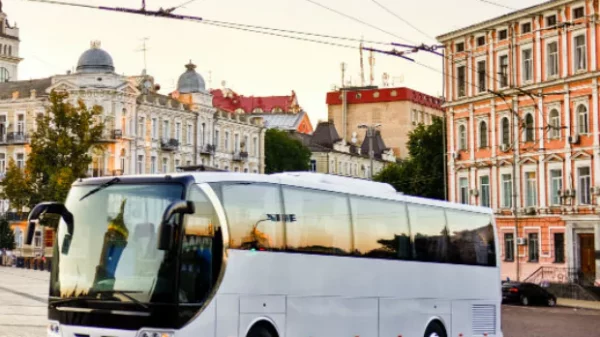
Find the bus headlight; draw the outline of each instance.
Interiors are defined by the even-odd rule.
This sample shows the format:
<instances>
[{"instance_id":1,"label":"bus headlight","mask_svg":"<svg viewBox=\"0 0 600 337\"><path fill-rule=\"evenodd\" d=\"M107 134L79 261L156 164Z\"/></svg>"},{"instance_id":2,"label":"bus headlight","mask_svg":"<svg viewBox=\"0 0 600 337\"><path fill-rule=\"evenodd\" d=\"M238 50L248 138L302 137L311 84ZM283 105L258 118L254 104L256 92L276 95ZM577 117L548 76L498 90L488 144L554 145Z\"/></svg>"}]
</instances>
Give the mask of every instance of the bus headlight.
<instances>
[{"instance_id":1,"label":"bus headlight","mask_svg":"<svg viewBox=\"0 0 600 337\"><path fill-rule=\"evenodd\" d=\"M58 322L54 321L50 321L48 324L47 331L47 336L50 337L60 337L61 335L60 330L60 326Z\"/></svg>"},{"instance_id":2,"label":"bus headlight","mask_svg":"<svg viewBox=\"0 0 600 337\"><path fill-rule=\"evenodd\" d=\"M138 337L174 337L175 335L173 331L156 330L152 330L144 329L139 332Z\"/></svg>"}]
</instances>

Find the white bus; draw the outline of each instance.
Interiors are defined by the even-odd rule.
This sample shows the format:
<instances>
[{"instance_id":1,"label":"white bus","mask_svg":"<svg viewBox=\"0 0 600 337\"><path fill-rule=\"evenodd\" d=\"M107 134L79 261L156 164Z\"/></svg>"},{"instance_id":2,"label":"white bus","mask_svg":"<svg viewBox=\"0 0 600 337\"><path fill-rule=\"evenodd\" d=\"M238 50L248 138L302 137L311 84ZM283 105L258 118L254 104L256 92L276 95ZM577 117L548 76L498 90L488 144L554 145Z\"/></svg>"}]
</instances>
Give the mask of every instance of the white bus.
<instances>
[{"instance_id":1,"label":"white bus","mask_svg":"<svg viewBox=\"0 0 600 337\"><path fill-rule=\"evenodd\" d=\"M495 225L490 209L430 200L402 195L386 184L312 173L292 173L269 175L212 172L143 176L124 176L86 179L75 182L64 205L51 202L39 204L30 213L29 234L45 214L60 214L54 249L48 309L48 337L399 337L434 337L501 336L501 287Z\"/></svg>"}]
</instances>

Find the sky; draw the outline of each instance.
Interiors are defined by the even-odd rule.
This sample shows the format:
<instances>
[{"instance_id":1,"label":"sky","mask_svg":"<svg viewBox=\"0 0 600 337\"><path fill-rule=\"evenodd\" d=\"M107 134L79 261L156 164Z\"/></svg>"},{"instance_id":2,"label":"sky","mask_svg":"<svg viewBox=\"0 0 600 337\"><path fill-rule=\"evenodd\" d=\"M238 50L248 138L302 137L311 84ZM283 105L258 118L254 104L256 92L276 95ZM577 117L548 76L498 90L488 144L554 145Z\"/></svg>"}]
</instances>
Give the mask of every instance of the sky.
<instances>
[{"instance_id":1,"label":"sky","mask_svg":"<svg viewBox=\"0 0 600 337\"><path fill-rule=\"evenodd\" d=\"M62 74L75 69L79 56L89 48L92 40L101 40L101 47L112 55L117 73L137 76L144 68L143 38L147 38L147 70L162 87L161 93L167 94L175 89L178 77L185 71L185 64L192 60L210 88L228 87L240 94L250 96L288 95L294 90L302 107L307 111L313 124L327 118L326 93L341 84L341 62L347 63L346 79L360 86L360 65L359 42L328 40L356 48L345 48L241 31L199 23L147 17L81 8L60 6L23 0L3 0L3 8L11 24L17 23L21 36L19 79L24 80ZM223 21L377 41L432 45L436 36L506 13L511 10L478 0L258 0L196 0L174 13L199 16L207 20ZM442 96L442 57L421 52L412 56L419 62L439 70L435 71L400 58L383 54L375 54L374 84L382 86L382 73L388 73L394 86L408 87L435 96ZM66 0L75 3L107 6L141 8L141 0ZM151 10L178 6L187 0L146 0L146 9ZM504 6L516 9L528 7L546 0L497 0ZM361 20L378 29L357 22L313 4L319 3ZM369 82L368 52L364 52L365 78ZM384 45L369 45L379 49L392 48ZM387 12L376 3L383 5L394 14Z\"/></svg>"}]
</instances>

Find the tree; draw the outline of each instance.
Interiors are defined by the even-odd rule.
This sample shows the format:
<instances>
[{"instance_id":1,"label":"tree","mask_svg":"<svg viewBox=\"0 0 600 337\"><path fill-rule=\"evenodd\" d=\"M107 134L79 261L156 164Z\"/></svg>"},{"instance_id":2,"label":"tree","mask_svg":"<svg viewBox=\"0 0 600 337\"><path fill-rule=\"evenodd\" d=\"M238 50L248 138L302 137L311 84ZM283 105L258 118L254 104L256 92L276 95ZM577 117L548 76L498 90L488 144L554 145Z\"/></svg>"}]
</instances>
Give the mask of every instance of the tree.
<instances>
[{"instance_id":1,"label":"tree","mask_svg":"<svg viewBox=\"0 0 600 337\"><path fill-rule=\"evenodd\" d=\"M310 163L311 151L300 141L291 137L287 132L275 129L270 129L266 131L265 140L265 162L266 164L265 173L273 173L289 171L307 171L310 167Z\"/></svg>"},{"instance_id":2,"label":"tree","mask_svg":"<svg viewBox=\"0 0 600 337\"><path fill-rule=\"evenodd\" d=\"M6 218L1 218L0 221L0 249L4 249L11 250L15 248L15 239L14 234L12 230L9 225L9 223Z\"/></svg>"},{"instance_id":3,"label":"tree","mask_svg":"<svg viewBox=\"0 0 600 337\"><path fill-rule=\"evenodd\" d=\"M406 160L388 166L373 178L374 180L388 183L398 190L406 194L423 197L444 200L445 198L444 181L444 156L445 152L443 147L444 125L442 118L434 118L431 125L420 125L414 130L409 133L409 140L407 144L409 156Z\"/></svg>"},{"instance_id":4,"label":"tree","mask_svg":"<svg viewBox=\"0 0 600 337\"><path fill-rule=\"evenodd\" d=\"M10 200L13 207L18 207L24 205L31 208L41 201L64 201L72 183L78 178L86 176L87 169L92 160L90 152L95 149L104 149L100 142L104 131L104 124L101 120L102 109L99 105L88 109L82 100L78 100L76 104L72 104L67 93L52 91L49 96L49 104L44 115L37 118L37 128L33 133L30 140L31 151L28 156L24 172L19 173L13 168L13 174L17 179L5 179L0 183L5 197ZM21 191L28 191L28 195L23 201Z\"/></svg>"},{"instance_id":5,"label":"tree","mask_svg":"<svg viewBox=\"0 0 600 337\"><path fill-rule=\"evenodd\" d=\"M30 186L28 178L23 170L16 165L15 161L11 158L9 161L7 170L4 178L0 185L4 186L0 193L0 197L8 201L12 208L18 212L22 212L23 208L29 205L29 200L31 195L30 190Z\"/></svg>"}]
</instances>

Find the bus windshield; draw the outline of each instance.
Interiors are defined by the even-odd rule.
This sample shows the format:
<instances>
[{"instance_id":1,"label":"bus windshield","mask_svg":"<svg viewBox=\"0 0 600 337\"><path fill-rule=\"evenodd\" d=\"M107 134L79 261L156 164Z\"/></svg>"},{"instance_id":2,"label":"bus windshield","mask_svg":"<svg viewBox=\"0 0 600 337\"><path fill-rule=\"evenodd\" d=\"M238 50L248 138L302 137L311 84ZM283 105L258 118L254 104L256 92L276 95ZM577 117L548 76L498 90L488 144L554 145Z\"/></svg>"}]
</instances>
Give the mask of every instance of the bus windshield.
<instances>
[{"instance_id":1,"label":"bus windshield","mask_svg":"<svg viewBox=\"0 0 600 337\"><path fill-rule=\"evenodd\" d=\"M163 213L169 204L183 197L184 187L179 184L115 184L94 193L88 194L98 186L73 186L65 204L66 208L73 214L74 224L74 231L68 252L63 252L64 237L67 233L67 225L61 220L58 226L51 283L50 296L56 298L104 299L106 295L113 300L118 298L122 301L149 302L171 302L175 298L172 277L175 272L175 260L168 257L170 253L157 249L157 237Z\"/></svg>"}]
</instances>

